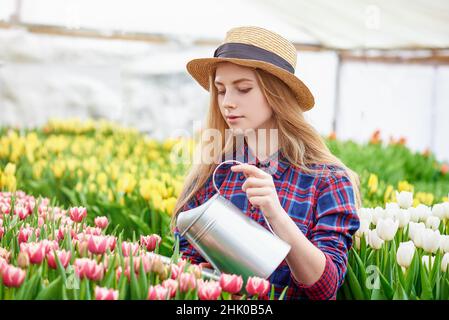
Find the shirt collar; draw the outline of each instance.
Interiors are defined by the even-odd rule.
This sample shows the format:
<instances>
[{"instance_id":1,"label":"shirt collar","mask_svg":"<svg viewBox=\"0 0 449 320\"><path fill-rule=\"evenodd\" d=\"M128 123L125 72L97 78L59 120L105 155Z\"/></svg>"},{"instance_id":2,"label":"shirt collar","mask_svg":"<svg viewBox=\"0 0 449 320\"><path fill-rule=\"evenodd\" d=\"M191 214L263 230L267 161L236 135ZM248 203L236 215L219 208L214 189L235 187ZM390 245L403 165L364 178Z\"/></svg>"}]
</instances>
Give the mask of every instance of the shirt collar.
<instances>
[{"instance_id":1,"label":"shirt collar","mask_svg":"<svg viewBox=\"0 0 449 320\"><path fill-rule=\"evenodd\" d=\"M280 149L271 155L265 160L261 161L254 155L251 149L248 145L246 139L243 139L244 143L240 146L241 147L237 146L237 160L254 165L266 172L272 174L276 179L280 179L285 171L289 166L290 164L283 154L281 149Z\"/></svg>"}]
</instances>

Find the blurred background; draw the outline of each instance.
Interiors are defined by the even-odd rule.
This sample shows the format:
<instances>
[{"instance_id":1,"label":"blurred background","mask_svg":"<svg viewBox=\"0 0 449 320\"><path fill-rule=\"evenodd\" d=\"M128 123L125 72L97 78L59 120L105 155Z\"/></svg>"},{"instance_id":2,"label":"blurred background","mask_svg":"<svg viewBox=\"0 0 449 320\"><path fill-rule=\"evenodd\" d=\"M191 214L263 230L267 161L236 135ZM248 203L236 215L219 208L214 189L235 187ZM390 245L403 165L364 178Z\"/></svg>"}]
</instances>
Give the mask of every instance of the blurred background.
<instances>
[{"instance_id":1,"label":"blurred background","mask_svg":"<svg viewBox=\"0 0 449 320\"><path fill-rule=\"evenodd\" d=\"M208 94L186 73L185 64L190 58L211 57L230 27L245 25L257 25L279 33L294 43L298 50L297 74L311 88L316 100L315 108L306 115L323 136L332 134L340 139L367 142L378 129L383 139L405 139L412 151L432 151L440 161L448 161L449 111L449 2L442 0L406 0L282 1L269 0L217 1L194 0L190 1L96 0L0 0L0 125L20 128L41 126L51 118L107 119L131 126L158 139L165 139L178 129L192 130L193 121L203 119L208 103Z\"/></svg>"}]
</instances>

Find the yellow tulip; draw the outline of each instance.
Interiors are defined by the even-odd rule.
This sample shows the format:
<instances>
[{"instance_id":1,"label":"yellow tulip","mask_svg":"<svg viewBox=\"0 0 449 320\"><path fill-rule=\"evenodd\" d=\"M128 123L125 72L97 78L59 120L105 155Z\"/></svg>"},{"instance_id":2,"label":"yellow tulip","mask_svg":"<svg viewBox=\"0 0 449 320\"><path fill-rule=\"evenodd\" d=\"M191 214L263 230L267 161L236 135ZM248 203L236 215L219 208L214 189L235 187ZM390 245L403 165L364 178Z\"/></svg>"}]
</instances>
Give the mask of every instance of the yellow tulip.
<instances>
[{"instance_id":1,"label":"yellow tulip","mask_svg":"<svg viewBox=\"0 0 449 320\"><path fill-rule=\"evenodd\" d=\"M169 198L164 200L164 202L165 212L169 215L173 215L173 213L177 200L175 197L171 197Z\"/></svg>"},{"instance_id":2,"label":"yellow tulip","mask_svg":"<svg viewBox=\"0 0 449 320\"><path fill-rule=\"evenodd\" d=\"M398 192L406 191L411 192L415 191L414 190L414 186L406 181L400 181L398 184Z\"/></svg>"},{"instance_id":3,"label":"yellow tulip","mask_svg":"<svg viewBox=\"0 0 449 320\"><path fill-rule=\"evenodd\" d=\"M16 165L13 163L8 163L5 168L4 170L4 174L8 176L14 176L16 171Z\"/></svg>"},{"instance_id":4,"label":"yellow tulip","mask_svg":"<svg viewBox=\"0 0 449 320\"><path fill-rule=\"evenodd\" d=\"M388 185L384 194L384 203L386 203L391 202L391 198L394 190L392 185Z\"/></svg>"},{"instance_id":5,"label":"yellow tulip","mask_svg":"<svg viewBox=\"0 0 449 320\"><path fill-rule=\"evenodd\" d=\"M370 174L368 182L369 192L371 194L376 193L376 192L378 188L378 179L377 175L373 174Z\"/></svg>"},{"instance_id":6,"label":"yellow tulip","mask_svg":"<svg viewBox=\"0 0 449 320\"><path fill-rule=\"evenodd\" d=\"M135 179L131 174L127 173L126 173L121 177L120 177L117 183L117 189L119 192L128 193L126 194L132 193L132 192L134 189L136 184L136 180Z\"/></svg>"},{"instance_id":7,"label":"yellow tulip","mask_svg":"<svg viewBox=\"0 0 449 320\"><path fill-rule=\"evenodd\" d=\"M147 179L144 179L140 181L140 194L144 199L148 201L150 199L152 192L152 184L151 180Z\"/></svg>"}]
</instances>

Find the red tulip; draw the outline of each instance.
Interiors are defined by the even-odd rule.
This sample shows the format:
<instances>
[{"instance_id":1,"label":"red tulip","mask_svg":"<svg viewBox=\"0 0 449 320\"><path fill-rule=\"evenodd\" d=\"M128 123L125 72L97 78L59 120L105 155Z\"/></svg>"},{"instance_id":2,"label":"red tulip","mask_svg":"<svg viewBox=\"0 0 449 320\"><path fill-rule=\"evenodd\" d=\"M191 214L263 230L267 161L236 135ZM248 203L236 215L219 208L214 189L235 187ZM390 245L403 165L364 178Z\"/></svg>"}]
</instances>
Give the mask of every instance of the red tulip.
<instances>
[{"instance_id":1,"label":"red tulip","mask_svg":"<svg viewBox=\"0 0 449 320\"><path fill-rule=\"evenodd\" d=\"M171 279L167 279L162 282L162 285L169 290L170 294L170 297L173 298L175 297L178 287L178 282L175 280Z\"/></svg>"},{"instance_id":2,"label":"red tulip","mask_svg":"<svg viewBox=\"0 0 449 320\"><path fill-rule=\"evenodd\" d=\"M151 234L153 235L145 236L141 236L140 239L140 244L144 247L149 251L154 251L154 250L159 244L161 240L161 238L160 236L156 234Z\"/></svg>"},{"instance_id":3,"label":"red tulip","mask_svg":"<svg viewBox=\"0 0 449 320\"><path fill-rule=\"evenodd\" d=\"M66 268L70 261L71 257L71 253L70 251L62 250L56 250L56 253L63 267ZM57 269L57 265L54 253L54 251L50 251L46 256L49 267L53 269Z\"/></svg>"},{"instance_id":4,"label":"red tulip","mask_svg":"<svg viewBox=\"0 0 449 320\"><path fill-rule=\"evenodd\" d=\"M149 288L147 300L166 300L169 292L167 288L166 288L161 285L157 285L155 286L150 286Z\"/></svg>"},{"instance_id":5,"label":"red tulip","mask_svg":"<svg viewBox=\"0 0 449 320\"><path fill-rule=\"evenodd\" d=\"M265 295L269 292L270 285L269 281L266 280L258 277L249 277L246 286L246 291L247 291L249 295L256 295L256 294L260 297Z\"/></svg>"},{"instance_id":6,"label":"red tulip","mask_svg":"<svg viewBox=\"0 0 449 320\"><path fill-rule=\"evenodd\" d=\"M243 281L242 277L237 275L223 274L220 277L220 282L219 280L220 285L223 290L223 291L234 294L238 293L242 289Z\"/></svg>"},{"instance_id":7,"label":"red tulip","mask_svg":"<svg viewBox=\"0 0 449 320\"><path fill-rule=\"evenodd\" d=\"M89 237L88 244L88 249L91 253L96 254L104 254L109 246L109 242L107 237L103 236L97 236L93 235Z\"/></svg>"},{"instance_id":8,"label":"red tulip","mask_svg":"<svg viewBox=\"0 0 449 320\"><path fill-rule=\"evenodd\" d=\"M25 278L26 274L26 272L20 268L15 267L11 265L7 265L7 266L3 268L2 274L3 284L8 287L20 287L22 284Z\"/></svg>"},{"instance_id":9,"label":"red tulip","mask_svg":"<svg viewBox=\"0 0 449 320\"><path fill-rule=\"evenodd\" d=\"M87 212L86 208L82 207L75 207L69 209L70 219L74 222L80 222L87 216Z\"/></svg>"},{"instance_id":10,"label":"red tulip","mask_svg":"<svg viewBox=\"0 0 449 320\"><path fill-rule=\"evenodd\" d=\"M196 285L196 278L194 274L190 273L184 273L184 272L180 274L179 279L179 287L181 292L187 292L190 290L191 290L195 289Z\"/></svg>"},{"instance_id":11,"label":"red tulip","mask_svg":"<svg viewBox=\"0 0 449 320\"><path fill-rule=\"evenodd\" d=\"M100 217L96 217L94 220L96 227L103 229L106 229L109 223L108 218L104 216L98 216Z\"/></svg>"},{"instance_id":12,"label":"red tulip","mask_svg":"<svg viewBox=\"0 0 449 320\"><path fill-rule=\"evenodd\" d=\"M118 296L119 294L118 290L110 289L97 286L95 288L95 299L98 300L118 300Z\"/></svg>"},{"instance_id":13,"label":"red tulip","mask_svg":"<svg viewBox=\"0 0 449 320\"><path fill-rule=\"evenodd\" d=\"M198 296L200 300L217 300L220 295L222 290L218 282L212 280L210 281L204 281L201 279L199 280L198 281Z\"/></svg>"}]
</instances>

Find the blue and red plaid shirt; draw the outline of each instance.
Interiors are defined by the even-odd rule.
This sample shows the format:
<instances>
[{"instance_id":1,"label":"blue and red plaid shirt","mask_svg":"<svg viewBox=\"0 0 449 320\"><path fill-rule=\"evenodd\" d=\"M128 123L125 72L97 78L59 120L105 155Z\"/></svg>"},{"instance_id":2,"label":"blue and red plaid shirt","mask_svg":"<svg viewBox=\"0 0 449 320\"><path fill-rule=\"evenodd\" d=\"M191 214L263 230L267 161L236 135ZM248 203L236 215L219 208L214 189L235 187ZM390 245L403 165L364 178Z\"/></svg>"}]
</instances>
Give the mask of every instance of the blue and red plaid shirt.
<instances>
[{"instance_id":1,"label":"blue and red plaid shirt","mask_svg":"<svg viewBox=\"0 0 449 320\"><path fill-rule=\"evenodd\" d=\"M278 194L281 205L298 227L309 240L324 253L326 260L325 268L321 276L314 284L307 286L299 283L293 276L285 259L268 279L275 288L275 297L278 298L283 290L288 286L285 299L336 299L337 291L342 284L346 273L347 255L352 245L352 236L359 227L359 219L356 212L354 193L353 188L347 173L336 166L317 164L311 167L320 171L316 173L306 173L301 168L292 166L280 150L263 162L254 157L246 142L236 149L243 153L234 154L231 158L227 157L222 160L234 159L254 165L271 174ZM230 167L237 164L231 162L220 165L214 178L221 195L237 206L242 212L268 229L264 219L258 208L252 206L241 187L245 180L244 174L240 172L231 172ZM205 202L216 193L210 176L203 187L184 207L182 211L196 207ZM190 243L175 228L175 238L179 237L180 252L193 263L207 262Z\"/></svg>"}]
</instances>

